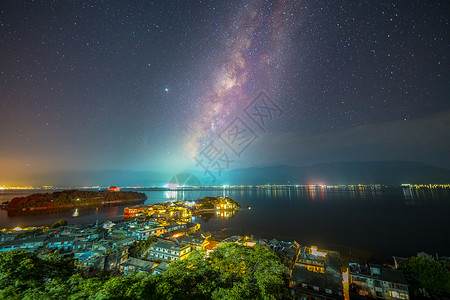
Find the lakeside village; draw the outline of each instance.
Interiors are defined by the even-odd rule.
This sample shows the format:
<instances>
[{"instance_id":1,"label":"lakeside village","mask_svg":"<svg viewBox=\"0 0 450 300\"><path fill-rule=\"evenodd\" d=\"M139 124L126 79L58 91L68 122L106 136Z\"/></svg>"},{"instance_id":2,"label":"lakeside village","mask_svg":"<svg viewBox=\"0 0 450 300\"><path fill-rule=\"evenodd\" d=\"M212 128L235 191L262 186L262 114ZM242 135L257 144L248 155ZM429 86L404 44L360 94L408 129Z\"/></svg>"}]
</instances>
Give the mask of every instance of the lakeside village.
<instances>
[{"instance_id":1,"label":"lakeside village","mask_svg":"<svg viewBox=\"0 0 450 300\"><path fill-rule=\"evenodd\" d=\"M0 233L0 254L15 250L27 251L41 257L52 254L73 259L77 272L86 277L92 277L104 272L120 277L138 273L145 277L151 277L167 272L174 262L184 260L197 250L206 251L206 257L225 244L234 244L242 247L270 249L288 269L284 282L289 297L296 299L364 299L368 297L383 299L413 299L412 284L398 267L404 259L395 257L392 265L378 265L348 262L344 263L339 252L301 244L295 241L283 241L245 236L230 236L220 241L210 234L200 232L200 224L193 222L194 217L206 212L223 217L240 209L239 204L227 197L208 197L194 201L183 201L128 207L124 209L124 220L120 221L78 225L69 225L61 219L50 227L3 229ZM417 257L435 261L442 265L448 264L448 258L443 257L438 260L423 253ZM433 293L432 298L439 297L440 293ZM244 268L244 273L251 271Z\"/></svg>"}]
</instances>

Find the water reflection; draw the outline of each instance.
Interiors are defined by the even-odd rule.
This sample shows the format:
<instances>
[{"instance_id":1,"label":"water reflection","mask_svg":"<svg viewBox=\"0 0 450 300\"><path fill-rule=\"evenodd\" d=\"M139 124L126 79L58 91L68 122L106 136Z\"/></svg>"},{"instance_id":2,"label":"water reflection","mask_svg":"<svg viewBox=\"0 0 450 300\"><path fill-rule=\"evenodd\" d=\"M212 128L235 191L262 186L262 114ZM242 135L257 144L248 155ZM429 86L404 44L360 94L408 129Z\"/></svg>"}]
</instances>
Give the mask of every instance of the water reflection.
<instances>
[{"instance_id":1,"label":"water reflection","mask_svg":"<svg viewBox=\"0 0 450 300\"><path fill-rule=\"evenodd\" d=\"M444 199L450 199L450 188L441 188L422 186L402 186L403 196L405 200L405 204L410 205L426 205L430 204L437 205L441 205Z\"/></svg>"},{"instance_id":2,"label":"water reflection","mask_svg":"<svg viewBox=\"0 0 450 300\"><path fill-rule=\"evenodd\" d=\"M354 206L368 206L373 205L378 206L435 207L450 206L450 186L418 186L412 185L392 187L380 185L353 185L341 186L313 185L297 186L266 185L262 186L252 186L236 187L228 186L215 188L193 189L183 189L164 191L129 189L134 191L143 192L148 196L145 204L163 203L169 201L192 200L209 196L227 196L236 201L243 207L249 204L256 209L261 209L267 205L297 206L312 205L320 207L337 205L347 209ZM67 218L76 217L77 222L92 221L107 219L119 219L123 217L123 206L113 206L98 208L78 208L75 214L75 207L68 210L40 211L28 212L24 215L0 210L0 227L13 227L20 222L32 225L36 223L48 223L51 218ZM47 190L0 190L0 202L9 201L14 198L32 194L50 192ZM205 217L205 220L222 217L214 215Z\"/></svg>"},{"instance_id":3,"label":"water reflection","mask_svg":"<svg viewBox=\"0 0 450 300\"><path fill-rule=\"evenodd\" d=\"M209 212L205 213L197 214L197 217L201 219L202 221L206 223L214 219L228 219L233 217L237 214L238 210L219 210L221 211Z\"/></svg>"},{"instance_id":4,"label":"water reflection","mask_svg":"<svg viewBox=\"0 0 450 300\"><path fill-rule=\"evenodd\" d=\"M272 186L268 185L246 190L240 190L238 198L246 198L241 195L249 192L254 198L255 194L259 199L269 199L277 201L279 199L288 199L290 202L293 199L314 203L318 201L322 203L351 203L383 205L390 205L394 204L399 205L447 205L450 198L450 187L446 186L422 186L394 187L378 185L359 185L337 186L323 186L319 185L301 186ZM235 190L229 189L227 195L232 198L237 195Z\"/></svg>"}]
</instances>

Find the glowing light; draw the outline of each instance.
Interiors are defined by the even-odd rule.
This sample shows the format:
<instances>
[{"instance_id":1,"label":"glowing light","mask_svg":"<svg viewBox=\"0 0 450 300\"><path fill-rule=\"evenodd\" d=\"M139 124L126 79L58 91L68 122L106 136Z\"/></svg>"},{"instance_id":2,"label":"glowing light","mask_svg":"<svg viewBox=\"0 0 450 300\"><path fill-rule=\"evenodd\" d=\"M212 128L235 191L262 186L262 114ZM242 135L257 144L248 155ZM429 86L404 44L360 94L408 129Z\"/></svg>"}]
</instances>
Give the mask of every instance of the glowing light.
<instances>
[{"instance_id":1,"label":"glowing light","mask_svg":"<svg viewBox=\"0 0 450 300\"><path fill-rule=\"evenodd\" d=\"M12 230L18 231L22 231L22 228L18 227L16 227Z\"/></svg>"},{"instance_id":2,"label":"glowing light","mask_svg":"<svg viewBox=\"0 0 450 300\"><path fill-rule=\"evenodd\" d=\"M310 247L311 251L311 254L317 256L324 257L328 254L325 252L318 251L317 247L313 246Z\"/></svg>"},{"instance_id":3,"label":"glowing light","mask_svg":"<svg viewBox=\"0 0 450 300\"><path fill-rule=\"evenodd\" d=\"M75 209L74 214L73 212L72 217L78 217L79 215L78 209Z\"/></svg>"},{"instance_id":4,"label":"glowing light","mask_svg":"<svg viewBox=\"0 0 450 300\"><path fill-rule=\"evenodd\" d=\"M349 276L348 272L349 271L343 273L343 282L348 282L348 274Z\"/></svg>"},{"instance_id":5,"label":"glowing light","mask_svg":"<svg viewBox=\"0 0 450 300\"><path fill-rule=\"evenodd\" d=\"M170 190L172 191L166 191L165 194L166 198L171 199L176 199L177 197L178 192L176 191ZM171 189L176 189L180 187L180 185L176 183L174 183L168 182L170 183L166 183L163 187Z\"/></svg>"}]
</instances>

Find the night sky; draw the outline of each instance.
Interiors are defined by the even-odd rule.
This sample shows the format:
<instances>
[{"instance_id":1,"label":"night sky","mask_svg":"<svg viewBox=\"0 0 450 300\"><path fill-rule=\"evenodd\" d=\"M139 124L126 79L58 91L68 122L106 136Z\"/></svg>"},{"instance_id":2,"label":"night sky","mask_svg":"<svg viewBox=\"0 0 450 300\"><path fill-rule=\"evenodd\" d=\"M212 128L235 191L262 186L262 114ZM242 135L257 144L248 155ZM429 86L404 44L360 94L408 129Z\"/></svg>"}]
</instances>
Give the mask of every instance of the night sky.
<instances>
[{"instance_id":1,"label":"night sky","mask_svg":"<svg viewBox=\"0 0 450 300\"><path fill-rule=\"evenodd\" d=\"M396 160L417 161L450 169L450 35L448 1L88 1L12 1L0 1L0 184L26 184L40 173L65 171L102 170L162 171L175 174L187 170L206 170L215 174L232 169L278 165L301 166L324 162Z\"/></svg>"}]
</instances>

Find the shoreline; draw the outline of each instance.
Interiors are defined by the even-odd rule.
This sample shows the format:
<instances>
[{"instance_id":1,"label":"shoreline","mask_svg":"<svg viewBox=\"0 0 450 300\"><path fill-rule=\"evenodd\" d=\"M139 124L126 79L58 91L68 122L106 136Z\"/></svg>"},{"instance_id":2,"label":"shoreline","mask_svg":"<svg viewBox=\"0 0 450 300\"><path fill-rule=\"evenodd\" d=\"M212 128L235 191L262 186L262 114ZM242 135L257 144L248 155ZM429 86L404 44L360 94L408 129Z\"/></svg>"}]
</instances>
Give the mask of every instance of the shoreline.
<instances>
[{"instance_id":1,"label":"shoreline","mask_svg":"<svg viewBox=\"0 0 450 300\"><path fill-rule=\"evenodd\" d=\"M129 201L109 203L92 204L70 205L60 206L52 208L39 209L39 206L37 209L17 210L9 210L3 209L6 211L9 218L24 217L28 217L43 216L52 215L60 213L67 213L75 209L85 210L105 207L109 207L122 206L130 204L137 204L145 202L147 200L137 200L133 201Z\"/></svg>"},{"instance_id":2,"label":"shoreline","mask_svg":"<svg viewBox=\"0 0 450 300\"><path fill-rule=\"evenodd\" d=\"M71 204L59 205L54 207L50 207L46 206L45 207L39 206L32 207L19 209L12 209L4 208L4 210L13 212L17 212L24 211L22 212L33 211L51 210L68 209L84 207L89 207L112 206L117 206L122 204L133 203L145 202L147 200L145 199L133 199L131 200L121 200L109 201L107 202L103 201L99 203Z\"/></svg>"},{"instance_id":3,"label":"shoreline","mask_svg":"<svg viewBox=\"0 0 450 300\"><path fill-rule=\"evenodd\" d=\"M15 197L9 201L3 202L2 209L7 211L9 217L34 214L51 214L80 208L93 208L105 206L113 206L143 203L147 200L146 194L130 191L92 191L66 190L64 191L49 193L38 193L29 195L22 197Z\"/></svg>"}]
</instances>

